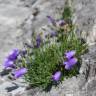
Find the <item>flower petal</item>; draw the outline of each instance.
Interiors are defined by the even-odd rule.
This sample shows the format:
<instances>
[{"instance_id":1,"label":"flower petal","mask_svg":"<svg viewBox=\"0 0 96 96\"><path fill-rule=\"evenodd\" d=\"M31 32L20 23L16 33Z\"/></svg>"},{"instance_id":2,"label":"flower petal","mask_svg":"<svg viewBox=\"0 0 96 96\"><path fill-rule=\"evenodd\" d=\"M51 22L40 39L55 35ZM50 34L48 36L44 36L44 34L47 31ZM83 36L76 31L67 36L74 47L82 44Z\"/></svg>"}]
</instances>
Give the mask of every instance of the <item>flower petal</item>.
<instances>
[{"instance_id":1,"label":"flower petal","mask_svg":"<svg viewBox=\"0 0 96 96\"><path fill-rule=\"evenodd\" d=\"M39 34L36 38L36 47L38 48L39 47L41 43L41 38Z\"/></svg>"},{"instance_id":2,"label":"flower petal","mask_svg":"<svg viewBox=\"0 0 96 96\"><path fill-rule=\"evenodd\" d=\"M50 37L53 37L57 35L57 33L53 31L52 33L51 31Z\"/></svg>"},{"instance_id":3,"label":"flower petal","mask_svg":"<svg viewBox=\"0 0 96 96\"><path fill-rule=\"evenodd\" d=\"M69 59L73 57L76 53L76 51L74 50L70 51L66 53L65 54L66 58Z\"/></svg>"},{"instance_id":4,"label":"flower petal","mask_svg":"<svg viewBox=\"0 0 96 96\"><path fill-rule=\"evenodd\" d=\"M58 20L57 25L61 26L61 27L65 25L65 21L62 19L60 20Z\"/></svg>"},{"instance_id":5,"label":"flower petal","mask_svg":"<svg viewBox=\"0 0 96 96\"><path fill-rule=\"evenodd\" d=\"M51 16L47 16L47 17L51 23L55 26L56 26L56 23L55 18L54 20Z\"/></svg>"},{"instance_id":6,"label":"flower petal","mask_svg":"<svg viewBox=\"0 0 96 96\"><path fill-rule=\"evenodd\" d=\"M65 65L65 69L67 69L67 70L72 68L76 63L77 65L77 60L78 62L77 58L73 58L63 63Z\"/></svg>"},{"instance_id":7,"label":"flower petal","mask_svg":"<svg viewBox=\"0 0 96 96\"><path fill-rule=\"evenodd\" d=\"M13 73L15 78L17 78L21 77L25 74L27 73L27 69L26 68L22 68L17 70Z\"/></svg>"},{"instance_id":8,"label":"flower petal","mask_svg":"<svg viewBox=\"0 0 96 96\"><path fill-rule=\"evenodd\" d=\"M14 63L12 63L14 62L7 59L6 58L3 65L4 67L4 69L11 68L15 67Z\"/></svg>"},{"instance_id":9,"label":"flower petal","mask_svg":"<svg viewBox=\"0 0 96 96\"><path fill-rule=\"evenodd\" d=\"M10 60L12 60L12 61L16 60L19 54L19 50L17 49L13 49L9 54L7 58Z\"/></svg>"},{"instance_id":10,"label":"flower petal","mask_svg":"<svg viewBox=\"0 0 96 96\"><path fill-rule=\"evenodd\" d=\"M53 80L55 81L59 81L61 76L61 71L57 71L52 77Z\"/></svg>"},{"instance_id":11,"label":"flower petal","mask_svg":"<svg viewBox=\"0 0 96 96\"><path fill-rule=\"evenodd\" d=\"M65 69L67 70L69 70L74 66L69 65L65 65Z\"/></svg>"}]
</instances>

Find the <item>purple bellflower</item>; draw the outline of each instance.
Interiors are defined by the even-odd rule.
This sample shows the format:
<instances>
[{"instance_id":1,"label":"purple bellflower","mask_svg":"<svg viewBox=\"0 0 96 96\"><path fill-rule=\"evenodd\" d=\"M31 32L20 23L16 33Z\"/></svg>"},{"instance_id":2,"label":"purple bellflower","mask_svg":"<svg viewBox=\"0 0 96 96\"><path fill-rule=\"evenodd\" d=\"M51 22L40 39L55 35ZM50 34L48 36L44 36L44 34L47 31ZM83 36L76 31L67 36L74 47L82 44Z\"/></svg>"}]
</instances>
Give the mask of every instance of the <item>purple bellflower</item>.
<instances>
[{"instance_id":1,"label":"purple bellflower","mask_svg":"<svg viewBox=\"0 0 96 96\"><path fill-rule=\"evenodd\" d=\"M41 38L39 34L36 38L36 47L38 48L39 47L41 43Z\"/></svg>"},{"instance_id":2,"label":"purple bellflower","mask_svg":"<svg viewBox=\"0 0 96 96\"><path fill-rule=\"evenodd\" d=\"M20 52L21 55L24 56L27 54L27 50L26 49L22 49Z\"/></svg>"},{"instance_id":3,"label":"purple bellflower","mask_svg":"<svg viewBox=\"0 0 96 96\"><path fill-rule=\"evenodd\" d=\"M4 67L4 69L8 69L13 68L15 67L14 62L7 59L6 58L3 65Z\"/></svg>"},{"instance_id":4,"label":"purple bellflower","mask_svg":"<svg viewBox=\"0 0 96 96\"><path fill-rule=\"evenodd\" d=\"M58 20L57 24L62 27L63 26L65 25L65 21L61 19L62 20Z\"/></svg>"},{"instance_id":5,"label":"purple bellflower","mask_svg":"<svg viewBox=\"0 0 96 96\"><path fill-rule=\"evenodd\" d=\"M12 61L16 60L19 54L19 50L17 49L13 49L9 54L7 58Z\"/></svg>"},{"instance_id":6,"label":"purple bellflower","mask_svg":"<svg viewBox=\"0 0 96 96\"><path fill-rule=\"evenodd\" d=\"M76 52L77 51L73 50L65 53L65 57L68 59L72 58L76 53Z\"/></svg>"},{"instance_id":7,"label":"purple bellflower","mask_svg":"<svg viewBox=\"0 0 96 96\"><path fill-rule=\"evenodd\" d=\"M77 58L71 58L71 59L63 63L65 66L66 71L67 70L70 70L72 67L73 69L73 67L77 62L78 61Z\"/></svg>"},{"instance_id":8,"label":"purple bellflower","mask_svg":"<svg viewBox=\"0 0 96 96\"><path fill-rule=\"evenodd\" d=\"M56 23L55 18L54 20L51 16L47 16L47 17L51 23L55 26L56 26Z\"/></svg>"},{"instance_id":9,"label":"purple bellflower","mask_svg":"<svg viewBox=\"0 0 96 96\"><path fill-rule=\"evenodd\" d=\"M53 80L55 81L59 81L61 76L61 71L57 71L52 77Z\"/></svg>"},{"instance_id":10,"label":"purple bellflower","mask_svg":"<svg viewBox=\"0 0 96 96\"><path fill-rule=\"evenodd\" d=\"M50 33L50 37L58 36L57 35L57 33L53 31L53 32Z\"/></svg>"},{"instance_id":11,"label":"purple bellflower","mask_svg":"<svg viewBox=\"0 0 96 96\"><path fill-rule=\"evenodd\" d=\"M13 73L14 77L17 78L21 77L25 74L27 73L27 69L26 68L22 68L20 69L19 69L14 72Z\"/></svg>"}]
</instances>

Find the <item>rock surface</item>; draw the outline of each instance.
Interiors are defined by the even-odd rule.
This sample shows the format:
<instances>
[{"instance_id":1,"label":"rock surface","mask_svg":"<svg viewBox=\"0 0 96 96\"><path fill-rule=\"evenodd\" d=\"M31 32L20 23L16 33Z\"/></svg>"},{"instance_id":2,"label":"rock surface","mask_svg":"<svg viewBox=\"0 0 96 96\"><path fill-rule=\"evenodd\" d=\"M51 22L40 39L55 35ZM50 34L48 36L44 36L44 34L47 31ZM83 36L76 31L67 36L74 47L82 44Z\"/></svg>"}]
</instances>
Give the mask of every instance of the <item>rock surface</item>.
<instances>
[{"instance_id":1,"label":"rock surface","mask_svg":"<svg viewBox=\"0 0 96 96\"><path fill-rule=\"evenodd\" d=\"M77 24L78 27L81 32L82 30L81 34L83 38L85 38L89 45L93 45L96 41L96 8L95 4L96 6L96 1L94 0L73 0L73 1L72 5L75 13L74 15L75 19L74 17L75 20L74 20Z\"/></svg>"},{"instance_id":2,"label":"rock surface","mask_svg":"<svg viewBox=\"0 0 96 96\"><path fill-rule=\"evenodd\" d=\"M38 89L34 89L26 90L25 91L26 85L21 85L25 83L22 83L22 79L14 82L9 80L6 76L0 77L0 96L48 96L96 96L96 91L95 93L96 87L96 44L95 46L96 38L96 9L95 4L96 6L96 1L94 0L73 0L72 2L72 6L74 10L74 21L77 25L79 34L81 34L82 37L85 38L88 44L92 46L89 47L89 52L83 56L82 57L82 65L80 71L80 75L76 76L78 77L73 77L66 80L61 84L57 87L53 87L50 92L44 93L46 92L42 92ZM3 61L6 56L10 50L16 47L18 48L22 48L23 47L23 43L26 42L30 43L31 37L34 30L37 32L48 23L46 16L49 15L56 18L60 17L61 12L62 13L64 6L65 0L0 0L0 54L1 52L0 59L0 60L1 65ZM2 70L2 67L0 67L0 70ZM9 89L9 93L8 91Z\"/></svg>"}]
</instances>

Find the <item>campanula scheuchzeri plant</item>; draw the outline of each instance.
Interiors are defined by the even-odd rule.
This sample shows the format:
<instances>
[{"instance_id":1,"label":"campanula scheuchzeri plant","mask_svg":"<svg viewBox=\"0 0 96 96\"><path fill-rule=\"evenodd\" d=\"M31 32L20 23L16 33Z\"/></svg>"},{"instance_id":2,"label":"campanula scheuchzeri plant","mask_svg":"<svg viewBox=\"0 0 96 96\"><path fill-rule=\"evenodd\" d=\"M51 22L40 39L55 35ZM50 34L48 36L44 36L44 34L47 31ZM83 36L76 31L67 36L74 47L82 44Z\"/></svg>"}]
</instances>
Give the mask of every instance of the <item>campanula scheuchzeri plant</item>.
<instances>
[{"instance_id":1,"label":"campanula scheuchzeri plant","mask_svg":"<svg viewBox=\"0 0 96 96\"><path fill-rule=\"evenodd\" d=\"M67 7L64 9L63 16L57 20L50 16L47 16L48 19L50 23L51 23L49 28L53 29L46 35L44 33L43 36L45 35L45 40L44 41L41 34L33 35L32 40L35 42L32 42L32 47L29 47L29 45L23 49L21 50L17 49L13 49L12 51L6 58L3 65L6 70L10 69L12 70L12 74L16 80L16 78L18 78L22 77L24 74L24 77L27 83L34 87L42 87L44 90L48 85L61 82L65 78L71 77L76 75L79 73L79 69L81 62L80 56L84 53L87 47L86 48L86 44L82 43L82 41L81 39L77 37L75 30L75 26L76 25L72 24L71 15L72 15L71 11L69 7Z\"/></svg>"}]
</instances>

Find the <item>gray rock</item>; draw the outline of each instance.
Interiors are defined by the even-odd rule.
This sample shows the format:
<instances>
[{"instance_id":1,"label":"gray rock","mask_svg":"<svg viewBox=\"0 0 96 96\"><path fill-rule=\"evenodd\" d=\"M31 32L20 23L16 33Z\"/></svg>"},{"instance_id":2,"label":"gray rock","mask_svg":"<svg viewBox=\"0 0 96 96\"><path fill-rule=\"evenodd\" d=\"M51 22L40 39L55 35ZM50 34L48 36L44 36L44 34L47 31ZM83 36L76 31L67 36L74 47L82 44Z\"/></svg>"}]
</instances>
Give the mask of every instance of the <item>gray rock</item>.
<instances>
[{"instance_id":1,"label":"gray rock","mask_svg":"<svg viewBox=\"0 0 96 96\"><path fill-rule=\"evenodd\" d=\"M90 45L94 44L94 43L96 40L96 8L95 4L96 6L96 1L94 0L73 0L72 5L75 13L74 16L74 21L77 25L79 30L80 30L82 37L86 39L87 43Z\"/></svg>"},{"instance_id":2,"label":"gray rock","mask_svg":"<svg viewBox=\"0 0 96 96\"><path fill-rule=\"evenodd\" d=\"M18 0L21 1L23 6L28 7L32 7L33 3L34 5L36 1L37 2L39 0Z\"/></svg>"}]
</instances>

